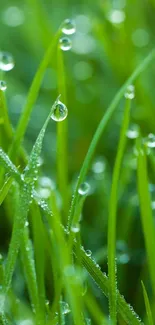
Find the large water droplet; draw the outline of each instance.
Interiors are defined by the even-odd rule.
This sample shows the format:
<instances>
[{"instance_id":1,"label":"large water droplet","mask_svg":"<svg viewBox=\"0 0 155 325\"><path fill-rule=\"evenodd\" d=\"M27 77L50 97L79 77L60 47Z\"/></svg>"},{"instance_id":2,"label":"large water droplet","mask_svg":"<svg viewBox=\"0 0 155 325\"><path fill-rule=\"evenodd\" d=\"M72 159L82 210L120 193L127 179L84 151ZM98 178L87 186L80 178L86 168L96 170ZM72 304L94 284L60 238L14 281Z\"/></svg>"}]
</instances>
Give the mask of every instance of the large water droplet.
<instances>
[{"instance_id":1,"label":"large water droplet","mask_svg":"<svg viewBox=\"0 0 155 325\"><path fill-rule=\"evenodd\" d=\"M125 95L124 93L125 98L129 99L133 99L135 96L135 87L133 85L129 85L126 89Z\"/></svg>"},{"instance_id":2,"label":"large water droplet","mask_svg":"<svg viewBox=\"0 0 155 325\"><path fill-rule=\"evenodd\" d=\"M72 48L72 44L71 40L67 37L62 37L61 39L60 37L59 43L61 50L66 51L70 50Z\"/></svg>"},{"instance_id":3,"label":"large water droplet","mask_svg":"<svg viewBox=\"0 0 155 325\"><path fill-rule=\"evenodd\" d=\"M138 137L139 133L139 129L138 125L134 124L133 125L132 124L126 134L127 137L131 139L136 139Z\"/></svg>"},{"instance_id":4,"label":"large water droplet","mask_svg":"<svg viewBox=\"0 0 155 325\"><path fill-rule=\"evenodd\" d=\"M79 224L75 224L71 226L71 231L75 233L78 233L80 230L80 225Z\"/></svg>"},{"instance_id":5,"label":"large water droplet","mask_svg":"<svg viewBox=\"0 0 155 325\"><path fill-rule=\"evenodd\" d=\"M55 121L59 122L64 120L67 116L68 114L68 110L66 106L60 101L58 101L53 110L52 115L51 113L51 118Z\"/></svg>"},{"instance_id":6,"label":"large water droplet","mask_svg":"<svg viewBox=\"0 0 155 325\"><path fill-rule=\"evenodd\" d=\"M5 81L1 80L0 81L0 90L5 91L7 89L7 85Z\"/></svg>"},{"instance_id":7,"label":"large water droplet","mask_svg":"<svg viewBox=\"0 0 155 325\"><path fill-rule=\"evenodd\" d=\"M81 195L87 195L89 193L90 189L90 185L86 182L85 182L81 184L78 190L78 193Z\"/></svg>"},{"instance_id":8,"label":"large water droplet","mask_svg":"<svg viewBox=\"0 0 155 325\"><path fill-rule=\"evenodd\" d=\"M76 27L74 21L73 21L70 19L66 19L63 23L62 28L62 32L67 35L71 35L75 33L76 31Z\"/></svg>"},{"instance_id":9,"label":"large water droplet","mask_svg":"<svg viewBox=\"0 0 155 325\"><path fill-rule=\"evenodd\" d=\"M14 60L11 54L7 52L0 52L0 70L7 71L9 71L13 69L15 64L14 61Z\"/></svg>"},{"instance_id":10,"label":"large water droplet","mask_svg":"<svg viewBox=\"0 0 155 325\"><path fill-rule=\"evenodd\" d=\"M151 133L150 133L147 138L145 143L147 146L147 147L151 148L155 148L155 135Z\"/></svg>"},{"instance_id":11,"label":"large water droplet","mask_svg":"<svg viewBox=\"0 0 155 325\"><path fill-rule=\"evenodd\" d=\"M65 315L71 312L70 307L69 309L69 304L67 302L63 301L61 301L62 314L63 313Z\"/></svg>"}]
</instances>

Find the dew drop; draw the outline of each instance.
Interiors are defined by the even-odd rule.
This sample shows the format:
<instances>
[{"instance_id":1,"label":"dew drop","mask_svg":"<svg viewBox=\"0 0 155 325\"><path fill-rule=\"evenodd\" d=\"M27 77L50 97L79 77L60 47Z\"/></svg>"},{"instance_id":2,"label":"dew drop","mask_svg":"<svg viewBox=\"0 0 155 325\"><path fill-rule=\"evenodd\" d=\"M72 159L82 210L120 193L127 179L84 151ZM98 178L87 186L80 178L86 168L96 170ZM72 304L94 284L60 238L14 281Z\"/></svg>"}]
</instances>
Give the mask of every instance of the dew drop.
<instances>
[{"instance_id":1,"label":"dew drop","mask_svg":"<svg viewBox=\"0 0 155 325\"><path fill-rule=\"evenodd\" d=\"M124 93L125 98L129 99L133 99L135 96L135 89L134 85L129 85L126 89L125 95Z\"/></svg>"},{"instance_id":2,"label":"dew drop","mask_svg":"<svg viewBox=\"0 0 155 325\"><path fill-rule=\"evenodd\" d=\"M95 160L92 166L92 169L95 174L100 174L104 172L106 165L105 161L103 160L105 159L99 158Z\"/></svg>"},{"instance_id":3,"label":"dew drop","mask_svg":"<svg viewBox=\"0 0 155 325\"><path fill-rule=\"evenodd\" d=\"M27 221L26 221L24 226L27 227L29 226L29 222Z\"/></svg>"},{"instance_id":4,"label":"dew drop","mask_svg":"<svg viewBox=\"0 0 155 325\"><path fill-rule=\"evenodd\" d=\"M87 195L89 193L90 189L90 185L86 182L85 182L81 184L78 190L78 193L81 195Z\"/></svg>"},{"instance_id":5,"label":"dew drop","mask_svg":"<svg viewBox=\"0 0 155 325\"><path fill-rule=\"evenodd\" d=\"M151 133L150 133L147 138L145 143L147 146L147 147L151 148L155 148L155 135Z\"/></svg>"},{"instance_id":6,"label":"dew drop","mask_svg":"<svg viewBox=\"0 0 155 325\"><path fill-rule=\"evenodd\" d=\"M67 37L63 37L59 39L59 43L61 50L65 51L69 51L72 47L72 43L70 39Z\"/></svg>"},{"instance_id":7,"label":"dew drop","mask_svg":"<svg viewBox=\"0 0 155 325\"><path fill-rule=\"evenodd\" d=\"M126 136L130 139L136 139L138 137L139 133L139 129L138 125L134 124L132 125L131 125L126 134Z\"/></svg>"},{"instance_id":8,"label":"dew drop","mask_svg":"<svg viewBox=\"0 0 155 325\"><path fill-rule=\"evenodd\" d=\"M89 250L86 250L85 252L88 257L90 257L92 254L93 253Z\"/></svg>"},{"instance_id":9,"label":"dew drop","mask_svg":"<svg viewBox=\"0 0 155 325\"><path fill-rule=\"evenodd\" d=\"M5 81L1 80L0 81L0 90L5 91L7 89L7 85Z\"/></svg>"},{"instance_id":10,"label":"dew drop","mask_svg":"<svg viewBox=\"0 0 155 325\"><path fill-rule=\"evenodd\" d=\"M71 227L71 231L74 233L78 233L80 231L80 227L79 224L75 224L77 225L72 225Z\"/></svg>"},{"instance_id":11,"label":"dew drop","mask_svg":"<svg viewBox=\"0 0 155 325\"><path fill-rule=\"evenodd\" d=\"M14 60L11 54L7 52L0 52L0 70L7 71L9 71L13 69L15 64L14 61Z\"/></svg>"},{"instance_id":12,"label":"dew drop","mask_svg":"<svg viewBox=\"0 0 155 325\"><path fill-rule=\"evenodd\" d=\"M70 19L65 19L62 26L62 32L67 35L71 35L75 33L76 31L76 27L74 21L73 21Z\"/></svg>"},{"instance_id":13,"label":"dew drop","mask_svg":"<svg viewBox=\"0 0 155 325\"><path fill-rule=\"evenodd\" d=\"M62 314L63 313L65 315L71 312L70 307L69 309L69 304L67 302L63 301L61 301Z\"/></svg>"},{"instance_id":14,"label":"dew drop","mask_svg":"<svg viewBox=\"0 0 155 325\"><path fill-rule=\"evenodd\" d=\"M67 116L68 114L68 110L66 106L60 101L58 101L53 110L51 116L52 119L57 122L63 121Z\"/></svg>"}]
</instances>

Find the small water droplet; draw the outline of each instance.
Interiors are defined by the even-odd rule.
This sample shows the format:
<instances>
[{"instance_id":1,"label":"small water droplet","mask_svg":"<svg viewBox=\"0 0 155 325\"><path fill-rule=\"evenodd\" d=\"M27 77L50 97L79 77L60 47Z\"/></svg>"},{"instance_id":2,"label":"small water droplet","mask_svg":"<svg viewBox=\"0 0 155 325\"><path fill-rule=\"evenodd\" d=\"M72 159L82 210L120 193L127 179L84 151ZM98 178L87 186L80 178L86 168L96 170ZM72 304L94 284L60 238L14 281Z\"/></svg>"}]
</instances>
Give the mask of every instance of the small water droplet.
<instances>
[{"instance_id":1,"label":"small water droplet","mask_svg":"<svg viewBox=\"0 0 155 325\"><path fill-rule=\"evenodd\" d=\"M29 222L27 221L26 221L24 226L27 227L29 226Z\"/></svg>"},{"instance_id":2,"label":"small water droplet","mask_svg":"<svg viewBox=\"0 0 155 325\"><path fill-rule=\"evenodd\" d=\"M78 233L80 230L80 228L79 224L75 224L77 225L72 225L71 227L71 231L75 233Z\"/></svg>"},{"instance_id":3,"label":"small water droplet","mask_svg":"<svg viewBox=\"0 0 155 325\"><path fill-rule=\"evenodd\" d=\"M129 129L126 133L126 136L130 139L136 139L139 135L139 129L138 125L134 124L132 124Z\"/></svg>"},{"instance_id":4,"label":"small water droplet","mask_svg":"<svg viewBox=\"0 0 155 325\"><path fill-rule=\"evenodd\" d=\"M155 135L151 133L150 133L147 138L145 143L147 146L147 147L151 148L155 148Z\"/></svg>"},{"instance_id":5,"label":"small water droplet","mask_svg":"<svg viewBox=\"0 0 155 325\"><path fill-rule=\"evenodd\" d=\"M67 37L62 37L59 39L59 43L61 50L65 51L69 51L72 47L72 43L70 39Z\"/></svg>"},{"instance_id":6,"label":"small water droplet","mask_svg":"<svg viewBox=\"0 0 155 325\"><path fill-rule=\"evenodd\" d=\"M78 190L78 193L81 195L87 195L88 194L90 189L90 185L86 182L85 182L81 184Z\"/></svg>"},{"instance_id":7,"label":"small water droplet","mask_svg":"<svg viewBox=\"0 0 155 325\"><path fill-rule=\"evenodd\" d=\"M5 81L1 80L0 81L0 90L5 91L7 89L7 85Z\"/></svg>"},{"instance_id":8,"label":"small water droplet","mask_svg":"<svg viewBox=\"0 0 155 325\"><path fill-rule=\"evenodd\" d=\"M86 250L85 252L88 257L90 257L92 254L93 253L89 250Z\"/></svg>"},{"instance_id":9,"label":"small water droplet","mask_svg":"<svg viewBox=\"0 0 155 325\"><path fill-rule=\"evenodd\" d=\"M135 96L135 89L134 85L129 85L126 89L125 96L124 94L125 98L129 99L133 99Z\"/></svg>"},{"instance_id":10,"label":"small water droplet","mask_svg":"<svg viewBox=\"0 0 155 325\"><path fill-rule=\"evenodd\" d=\"M65 19L65 21L63 23L62 28L62 32L67 35L71 35L75 33L76 31L76 27L74 21L73 21L70 19Z\"/></svg>"},{"instance_id":11,"label":"small water droplet","mask_svg":"<svg viewBox=\"0 0 155 325\"><path fill-rule=\"evenodd\" d=\"M71 312L70 307L69 309L69 304L67 302L63 301L61 301L62 314L63 313L65 315Z\"/></svg>"},{"instance_id":12,"label":"small water droplet","mask_svg":"<svg viewBox=\"0 0 155 325\"><path fill-rule=\"evenodd\" d=\"M68 114L68 110L66 106L60 101L58 101L55 106L52 112L51 117L54 121L58 122L62 121L66 118Z\"/></svg>"},{"instance_id":13,"label":"small water droplet","mask_svg":"<svg viewBox=\"0 0 155 325\"><path fill-rule=\"evenodd\" d=\"M105 159L99 158L95 160L92 166L92 169L95 174L100 174L104 172L106 165L105 161L103 160Z\"/></svg>"},{"instance_id":14,"label":"small water droplet","mask_svg":"<svg viewBox=\"0 0 155 325\"><path fill-rule=\"evenodd\" d=\"M15 64L14 61L14 60L11 54L7 52L0 52L0 70L7 71L9 71L13 69Z\"/></svg>"}]
</instances>

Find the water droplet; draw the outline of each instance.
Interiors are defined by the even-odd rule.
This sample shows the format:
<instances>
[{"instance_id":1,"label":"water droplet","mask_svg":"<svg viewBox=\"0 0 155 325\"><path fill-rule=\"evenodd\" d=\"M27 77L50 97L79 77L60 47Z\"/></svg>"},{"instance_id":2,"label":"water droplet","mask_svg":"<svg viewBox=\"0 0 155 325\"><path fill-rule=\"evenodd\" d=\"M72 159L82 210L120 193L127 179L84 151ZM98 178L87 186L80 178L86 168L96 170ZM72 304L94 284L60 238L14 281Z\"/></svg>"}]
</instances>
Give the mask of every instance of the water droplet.
<instances>
[{"instance_id":1,"label":"water droplet","mask_svg":"<svg viewBox=\"0 0 155 325\"><path fill-rule=\"evenodd\" d=\"M72 225L71 227L71 231L75 233L78 233L80 230L80 228L79 224L75 224L77 225Z\"/></svg>"},{"instance_id":2,"label":"water droplet","mask_svg":"<svg viewBox=\"0 0 155 325\"><path fill-rule=\"evenodd\" d=\"M155 135L151 133L150 133L147 138L145 143L147 146L147 147L151 148L155 148Z\"/></svg>"},{"instance_id":3,"label":"water droplet","mask_svg":"<svg viewBox=\"0 0 155 325\"><path fill-rule=\"evenodd\" d=\"M55 121L59 122L64 120L67 116L68 114L68 110L66 106L60 101L58 101L53 110L52 115L51 113L51 118Z\"/></svg>"},{"instance_id":4,"label":"water droplet","mask_svg":"<svg viewBox=\"0 0 155 325\"><path fill-rule=\"evenodd\" d=\"M86 250L85 252L88 257L90 257L92 254L93 253L89 250Z\"/></svg>"},{"instance_id":5,"label":"water droplet","mask_svg":"<svg viewBox=\"0 0 155 325\"><path fill-rule=\"evenodd\" d=\"M29 222L27 221L26 221L24 226L27 227L29 226Z\"/></svg>"},{"instance_id":6,"label":"water droplet","mask_svg":"<svg viewBox=\"0 0 155 325\"><path fill-rule=\"evenodd\" d=\"M59 43L61 50L66 51L70 50L72 48L72 44L71 40L67 37L62 37L61 39L60 37Z\"/></svg>"},{"instance_id":7,"label":"water droplet","mask_svg":"<svg viewBox=\"0 0 155 325\"><path fill-rule=\"evenodd\" d=\"M56 186L53 180L46 176L42 176L44 177L40 177L39 180L39 184L41 187L53 189L54 190Z\"/></svg>"},{"instance_id":8,"label":"water droplet","mask_svg":"<svg viewBox=\"0 0 155 325\"><path fill-rule=\"evenodd\" d=\"M67 35L71 35L75 33L76 31L76 27L74 21L73 21L70 19L66 19L63 23L62 28L62 32Z\"/></svg>"},{"instance_id":9,"label":"water droplet","mask_svg":"<svg viewBox=\"0 0 155 325\"><path fill-rule=\"evenodd\" d=\"M14 60L11 54L7 52L0 52L0 70L7 71L9 71L13 69L15 64L14 61Z\"/></svg>"},{"instance_id":10,"label":"water droplet","mask_svg":"<svg viewBox=\"0 0 155 325\"><path fill-rule=\"evenodd\" d=\"M135 87L133 85L129 85L126 89L125 96L124 94L125 98L129 99L133 99L135 96Z\"/></svg>"},{"instance_id":11,"label":"water droplet","mask_svg":"<svg viewBox=\"0 0 155 325\"><path fill-rule=\"evenodd\" d=\"M63 313L65 315L71 312L70 307L69 309L69 304L67 302L63 301L61 301L62 314Z\"/></svg>"},{"instance_id":12,"label":"water droplet","mask_svg":"<svg viewBox=\"0 0 155 325\"><path fill-rule=\"evenodd\" d=\"M92 166L92 169L95 174L100 174L104 172L106 165L105 160L101 158L99 158L95 160Z\"/></svg>"},{"instance_id":13,"label":"water droplet","mask_svg":"<svg viewBox=\"0 0 155 325\"><path fill-rule=\"evenodd\" d=\"M51 194L51 190L48 188L39 188L37 191L38 196L43 199L48 199L49 198Z\"/></svg>"},{"instance_id":14,"label":"water droplet","mask_svg":"<svg viewBox=\"0 0 155 325\"><path fill-rule=\"evenodd\" d=\"M136 139L139 135L139 129L138 125L134 124L133 125L132 124L126 134L127 137L131 139Z\"/></svg>"},{"instance_id":15,"label":"water droplet","mask_svg":"<svg viewBox=\"0 0 155 325\"><path fill-rule=\"evenodd\" d=\"M81 184L78 190L78 193L81 195L87 195L88 194L90 189L90 185L86 182L85 182Z\"/></svg>"},{"instance_id":16,"label":"water droplet","mask_svg":"<svg viewBox=\"0 0 155 325\"><path fill-rule=\"evenodd\" d=\"M7 89L7 85L5 81L1 80L0 81L0 90L5 91Z\"/></svg>"}]
</instances>

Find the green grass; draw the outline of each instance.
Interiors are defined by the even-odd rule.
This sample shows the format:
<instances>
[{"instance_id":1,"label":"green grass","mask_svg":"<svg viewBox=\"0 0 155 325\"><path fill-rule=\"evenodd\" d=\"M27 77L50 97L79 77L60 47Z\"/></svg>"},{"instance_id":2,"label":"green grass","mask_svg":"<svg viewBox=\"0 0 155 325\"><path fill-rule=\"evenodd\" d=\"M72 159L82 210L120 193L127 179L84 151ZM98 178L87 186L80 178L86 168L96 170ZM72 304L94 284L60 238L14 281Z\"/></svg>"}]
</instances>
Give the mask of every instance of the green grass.
<instances>
[{"instance_id":1,"label":"green grass","mask_svg":"<svg viewBox=\"0 0 155 325\"><path fill-rule=\"evenodd\" d=\"M22 42L23 50L21 57L25 55L25 61L21 59L23 69L20 68L20 57L13 44L12 50L19 59L16 64L15 77L11 71L0 76L8 80L8 89L6 94L0 89L0 215L1 221L0 254L0 324L41 325L79 325L154 324L155 282L154 278L155 262L154 256L155 242L154 215L154 148L148 148L145 137L154 130L154 105L153 90L155 51L152 38L151 12L154 8L150 0L148 12L137 0L134 9L136 20L128 0L125 8L126 20L119 25L112 23L106 18L113 6L109 0L104 5L90 1L90 9L81 3L80 10L64 1L61 10L56 2L52 5L52 23L50 14L51 4L26 0L24 10L25 19L31 23L19 28L25 37L26 51ZM78 32L83 23L77 24L77 35L68 36L73 38L73 52L59 49L59 38L61 34L61 25L64 18L71 16L72 9L75 16L81 13L89 17L85 23L90 29L88 34ZM148 22L151 46L144 51L142 46L135 50L133 43L134 36L132 30L147 29ZM63 122L55 122L51 117L59 99L67 106L69 114ZM137 139L127 139L127 131L130 127L130 121L138 124L140 130ZM86 37L89 42L89 35L95 50L83 52L87 43L85 38L80 48L76 49L76 37ZM135 87L135 99L124 98L127 87L133 83ZM79 189L83 182L88 182L91 190L80 196ZM15 114L16 106L22 97L22 111ZM101 162L97 170L91 165L95 161ZM137 43L148 38L139 36ZM21 94L27 92L25 100ZM5 25L4 34L8 32ZM131 8L133 16L129 15ZM35 18L30 20L30 14Z\"/></svg>"}]
</instances>

